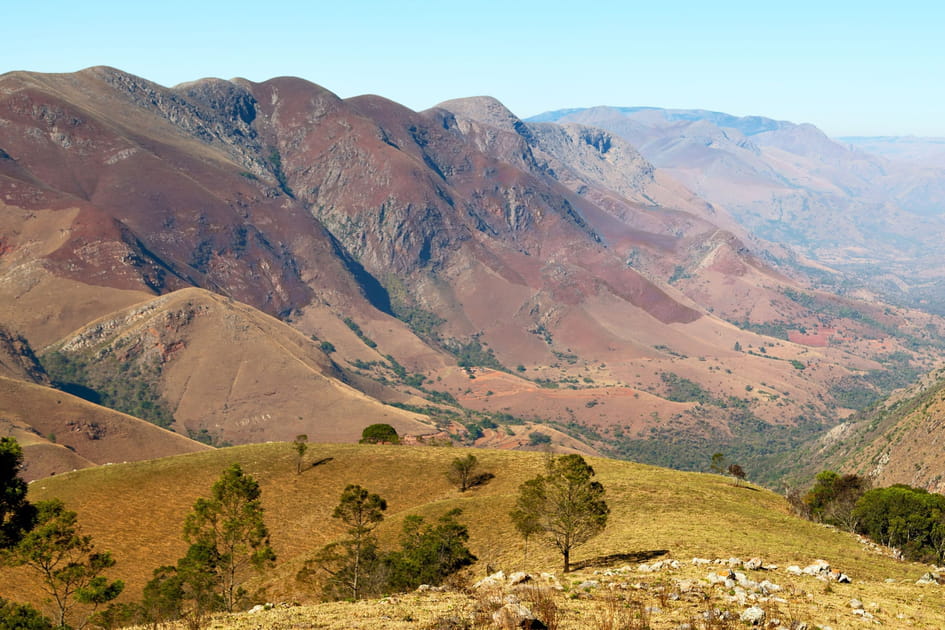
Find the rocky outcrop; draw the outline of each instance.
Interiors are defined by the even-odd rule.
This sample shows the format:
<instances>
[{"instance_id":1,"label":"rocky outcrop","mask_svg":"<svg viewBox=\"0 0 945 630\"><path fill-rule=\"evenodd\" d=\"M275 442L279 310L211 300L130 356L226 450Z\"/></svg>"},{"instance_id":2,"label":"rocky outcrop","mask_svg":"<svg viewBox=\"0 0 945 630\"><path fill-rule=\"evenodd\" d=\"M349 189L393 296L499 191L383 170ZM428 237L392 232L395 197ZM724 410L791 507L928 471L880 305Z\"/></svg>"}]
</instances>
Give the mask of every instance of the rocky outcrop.
<instances>
[{"instance_id":1,"label":"rocky outcrop","mask_svg":"<svg viewBox=\"0 0 945 630\"><path fill-rule=\"evenodd\" d=\"M13 333L0 325L0 376L32 382L45 385L49 385L49 379L35 355L28 341L23 336Z\"/></svg>"}]
</instances>

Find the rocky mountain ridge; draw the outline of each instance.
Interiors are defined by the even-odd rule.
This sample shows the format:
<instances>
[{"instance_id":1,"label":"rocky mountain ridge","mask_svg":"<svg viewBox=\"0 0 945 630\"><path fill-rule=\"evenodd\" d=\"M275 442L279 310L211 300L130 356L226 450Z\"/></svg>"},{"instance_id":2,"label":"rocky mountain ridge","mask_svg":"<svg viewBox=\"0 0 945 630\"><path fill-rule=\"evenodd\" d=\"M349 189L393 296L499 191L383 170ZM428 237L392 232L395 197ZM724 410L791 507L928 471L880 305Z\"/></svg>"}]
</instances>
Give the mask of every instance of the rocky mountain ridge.
<instances>
[{"instance_id":1,"label":"rocky mountain ridge","mask_svg":"<svg viewBox=\"0 0 945 630\"><path fill-rule=\"evenodd\" d=\"M789 244L814 260L857 276L859 284L901 303L941 309L937 295L942 285L940 236L945 228L945 170L929 157L934 148L923 148L924 162L891 159L901 150L890 149L884 157L880 143L834 141L812 125L776 121L757 116L741 117L700 110L665 110L656 108L598 107L546 113L532 120L584 123L605 128L633 143L646 158L709 201L730 211L747 230L771 241ZM827 277L820 278L836 290L844 287Z\"/></svg>"},{"instance_id":2,"label":"rocky mountain ridge","mask_svg":"<svg viewBox=\"0 0 945 630\"><path fill-rule=\"evenodd\" d=\"M883 357L890 353L914 370L935 361L941 322L914 311L827 295L769 265L774 256L718 206L702 200L613 133L578 124L525 123L492 98L459 99L419 113L377 96L342 99L312 82L283 77L260 83L207 79L168 88L108 67L66 75L11 73L0 77L1 318L63 367L77 362L104 373L155 354L168 367L145 388L166 406L175 427L237 441L289 439L297 429L332 439L353 439L371 421L395 417L423 432L430 426L470 442L529 448L533 429L582 448L699 467L700 451L722 443L755 455L772 450L757 444L762 427L776 427L785 450L829 427L848 410L847 389L882 392ZM250 364L250 340L260 360L242 375L235 367ZM151 314L138 321L131 316L148 299ZM273 420L256 422L253 404ZM180 307L189 299L203 305L195 311ZM278 326L251 308L283 320ZM95 352L77 341L95 338Z\"/></svg>"}]
</instances>

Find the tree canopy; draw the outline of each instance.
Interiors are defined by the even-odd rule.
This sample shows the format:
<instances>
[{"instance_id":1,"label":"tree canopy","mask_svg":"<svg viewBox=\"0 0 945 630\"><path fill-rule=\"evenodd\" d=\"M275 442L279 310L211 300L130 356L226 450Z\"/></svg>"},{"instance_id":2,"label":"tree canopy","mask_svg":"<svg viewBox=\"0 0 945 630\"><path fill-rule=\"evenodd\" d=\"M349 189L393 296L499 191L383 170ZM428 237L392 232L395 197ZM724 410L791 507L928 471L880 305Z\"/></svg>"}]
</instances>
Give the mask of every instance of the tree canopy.
<instances>
[{"instance_id":1,"label":"tree canopy","mask_svg":"<svg viewBox=\"0 0 945 630\"><path fill-rule=\"evenodd\" d=\"M34 525L36 517L36 508L27 501L28 484L19 476L22 468L23 458L22 449L13 437L2 437L0 441L0 550L10 547L16 544L29 529Z\"/></svg>"},{"instance_id":2,"label":"tree canopy","mask_svg":"<svg viewBox=\"0 0 945 630\"><path fill-rule=\"evenodd\" d=\"M554 544L563 556L564 572L570 572L570 555L572 550L603 531L607 524L609 509L604 498L605 491L600 483L591 479L595 474L593 469L580 455L568 454L551 460L546 474L524 482L520 487L516 506L510 515L519 532L525 535L536 532L541 533Z\"/></svg>"},{"instance_id":3,"label":"tree canopy","mask_svg":"<svg viewBox=\"0 0 945 630\"><path fill-rule=\"evenodd\" d=\"M220 592L224 609L230 613L244 594L240 584L248 567L260 570L275 563L275 555L270 546L268 530L263 519L263 509L260 502L261 492L257 481L251 476L244 473L238 464L234 464L224 471L220 479L212 485L210 498L200 498L196 501L192 512L187 516L184 527L184 537L192 546L188 554L205 559L207 565L212 565L219 580Z\"/></svg>"},{"instance_id":4,"label":"tree canopy","mask_svg":"<svg viewBox=\"0 0 945 630\"><path fill-rule=\"evenodd\" d=\"M382 423L378 423L367 426L363 431L360 443L365 444L376 444L380 443L399 444L400 440L396 430L390 424Z\"/></svg>"},{"instance_id":5,"label":"tree canopy","mask_svg":"<svg viewBox=\"0 0 945 630\"><path fill-rule=\"evenodd\" d=\"M37 503L36 526L24 536L12 550L10 558L14 565L24 565L39 574L45 591L55 605L57 627L65 626L77 604L89 605L92 613L100 605L115 599L123 591L124 583L120 580L110 582L101 573L115 565L115 561L108 552L95 552L91 536L81 534L75 512L66 510L62 501L55 499Z\"/></svg>"}]
</instances>

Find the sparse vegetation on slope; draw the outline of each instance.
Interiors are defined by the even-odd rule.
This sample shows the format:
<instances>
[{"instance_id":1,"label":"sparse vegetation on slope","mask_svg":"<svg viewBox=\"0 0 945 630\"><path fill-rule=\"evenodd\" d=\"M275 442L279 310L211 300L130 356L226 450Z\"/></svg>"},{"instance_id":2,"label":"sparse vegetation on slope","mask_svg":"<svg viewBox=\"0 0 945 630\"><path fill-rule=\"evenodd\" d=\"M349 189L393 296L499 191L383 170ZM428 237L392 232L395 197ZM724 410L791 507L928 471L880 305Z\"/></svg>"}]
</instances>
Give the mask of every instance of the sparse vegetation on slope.
<instances>
[{"instance_id":1,"label":"sparse vegetation on slope","mask_svg":"<svg viewBox=\"0 0 945 630\"><path fill-rule=\"evenodd\" d=\"M42 356L41 361L45 370L57 388L100 405L149 421L163 428L169 428L174 422L173 413L161 396L158 383L161 373L161 365L155 361L121 360L114 356L102 357L94 361L82 353L67 353L55 351Z\"/></svg>"},{"instance_id":2,"label":"sparse vegetation on slope","mask_svg":"<svg viewBox=\"0 0 945 630\"><path fill-rule=\"evenodd\" d=\"M476 450L481 466L497 473L489 484L458 494L442 473L459 452L454 448L423 448L357 445L330 446L311 443L308 454L317 465L296 474L296 454L284 443L229 448L147 462L96 468L44 480L31 485L31 496L36 500L57 496L78 513L84 529L112 551L117 562L112 574L127 581L129 594L136 597L156 566L172 563L187 550L179 534L180 524L194 502L226 466L237 463L259 480L273 547L281 562L274 570L246 584L251 593L262 587L268 599L311 598L319 594L299 587L293 578L304 559L319 548L342 537L344 531L329 518L345 485L356 482L389 499L388 515L376 531L381 544L393 546L407 513L433 517L457 506L469 525L469 548L480 560L474 572L482 574L486 564L511 570L521 568L522 547L508 513L513 507L520 484L544 470L544 454ZM893 563L862 548L855 539L790 515L784 498L750 486L737 488L729 481L714 475L676 472L614 460L592 459L596 477L607 490L610 526L583 547L575 563L616 553L632 553L663 549L676 558L699 557L761 556L781 564L810 562L812 552L861 580L902 579L922 573L918 567ZM530 545L529 569L557 567L560 557L551 547ZM30 591L23 576L11 570L0 587L25 602ZM120 524L112 516L119 513L127 515Z\"/></svg>"}]
</instances>

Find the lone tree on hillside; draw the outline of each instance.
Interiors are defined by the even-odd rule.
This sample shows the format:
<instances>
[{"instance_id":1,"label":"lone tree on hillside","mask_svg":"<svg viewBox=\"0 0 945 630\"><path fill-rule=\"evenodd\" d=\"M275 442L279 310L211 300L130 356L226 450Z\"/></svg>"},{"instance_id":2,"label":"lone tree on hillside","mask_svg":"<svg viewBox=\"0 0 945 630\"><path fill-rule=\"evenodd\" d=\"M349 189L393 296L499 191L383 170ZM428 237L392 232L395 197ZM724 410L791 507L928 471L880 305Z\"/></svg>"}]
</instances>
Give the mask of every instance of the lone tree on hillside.
<instances>
[{"instance_id":1,"label":"lone tree on hillside","mask_svg":"<svg viewBox=\"0 0 945 630\"><path fill-rule=\"evenodd\" d=\"M529 539L534 535L542 533L543 530L539 518L540 506L537 502L542 498L533 492L526 495L521 493L516 505L516 507L510 514L511 519L516 530L523 538L524 543L523 556L523 570L527 570L528 544ZM526 502L536 502L530 505L525 505Z\"/></svg>"},{"instance_id":2,"label":"lone tree on hillside","mask_svg":"<svg viewBox=\"0 0 945 630\"><path fill-rule=\"evenodd\" d=\"M710 467L712 471L723 476L726 472L726 457L724 453L720 452L717 452L712 455Z\"/></svg>"},{"instance_id":3,"label":"lone tree on hillside","mask_svg":"<svg viewBox=\"0 0 945 630\"><path fill-rule=\"evenodd\" d=\"M204 562L216 577L224 609L231 613L245 592L240 585L246 569L250 567L260 570L275 563L275 555L269 544L269 534L263 519L263 509L260 503L261 492L257 481L252 476L244 474L239 464L232 464L211 487L211 498L199 498L185 521L183 538L192 545L187 556Z\"/></svg>"},{"instance_id":4,"label":"lone tree on hillside","mask_svg":"<svg viewBox=\"0 0 945 630\"><path fill-rule=\"evenodd\" d=\"M387 508L387 502L377 494L373 494L359 485L347 485L341 495L340 501L332 513L332 517L339 520L347 526L347 539L326 546L314 559L314 563L330 575L324 589L327 595L337 598L348 597L358 599L373 592L379 586L377 578L379 563L376 540L372 532L383 521L383 513Z\"/></svg>"},{"instance_id":5,"label":"lone tree on hillside","mask_svg":"<svg viewBox=\"0 0 945 630\"><path fill-rule=\"evenodd\" d=\"M570 454L550 460L547 473L525 482L520 487L515 509L509 514L521 534L541 532L562 552L565 573L570 572L570 555L573 548L586 542L601 532L606 526L609 510L604 497L604 488L599 482L591 480L595 473L580 455Z\"/></svg>"},{"instance_id":6,"label":"lone tree on hillside","mask_svg":"<svg viewBox=\"0 0 945 630\"><path fill-rule=\"evenodd\" d=\"M739 486L741 482L745 479L747 475L743 468L739 464L733 463L728 466L728 472L735 480L735 485Z\"/></svg>"},{"instance_id":7,"label":"lone tree on hillside","mask_svg":"<svg viewBox=\"0 0 945 630\"><path fill-rule=\"evenodd\" d=\"M476 473L479 463L475 455L469 454L464 457L457 457L451 463L446 475L448 480L452 483L457 486L460 492L464 492L473 487L484 484L493 478L493 474L488 472L482 473Z\"/></svg>"},{"instance_id":8,"label":"lone tree on hillside","mask_svg":"<svg viewBox=\"0 0 945 630\"><path fill-rule=\"evenodd\" d=\"M362 437L359 443L366 444L377 444L382 443L399 444L400 440L396 430L389 424L379 423L367 426L362 433Z\"/></svg>"},{"instance_id":9,"label":"lone tree on hillside","mask_svg":"<svg viewBox=\"0 0 945 630\"><path fill-rule=\"evenodd\" d=\"M67 510L59 499L37 503L36 527L25 535L11 551L10 558L13 565L25 565L40 575L45 590L55 605L57 627L66 627L67 619L77 603L91 606L90 614L100 605L115 599L123 591L124 583L119 580L111 582L101 574L116 563L108 552L94 552L91 536L81 534L77 522L77 513Z\"/></svg>"},{"instance_id":10,"label":"lone tree on hillside","mask_svg":"<svg viewBox=\"0 0 945 630\"><path fill-rule=\"evenodd\" d=\"M23 456L22 449L13 437L2 437L0 441L0 550L13 546L33 527L36 517L36 508L26 500L28 485L19 475L22 468Z\"/></svg>"},{"instance_id":11,"label":"lone tree on hillside","mask_svg":"<svg viewBox=\"0 0 945 630\"><path fill-rule=\"evenodd\" d=\"M302 464L303 458L308 448L308 443L307 445L308 438L307 434L298 434L293 441L293 448L297 455L297 474L300 474L302 469Z\"/></svg>"}]
</instances>

